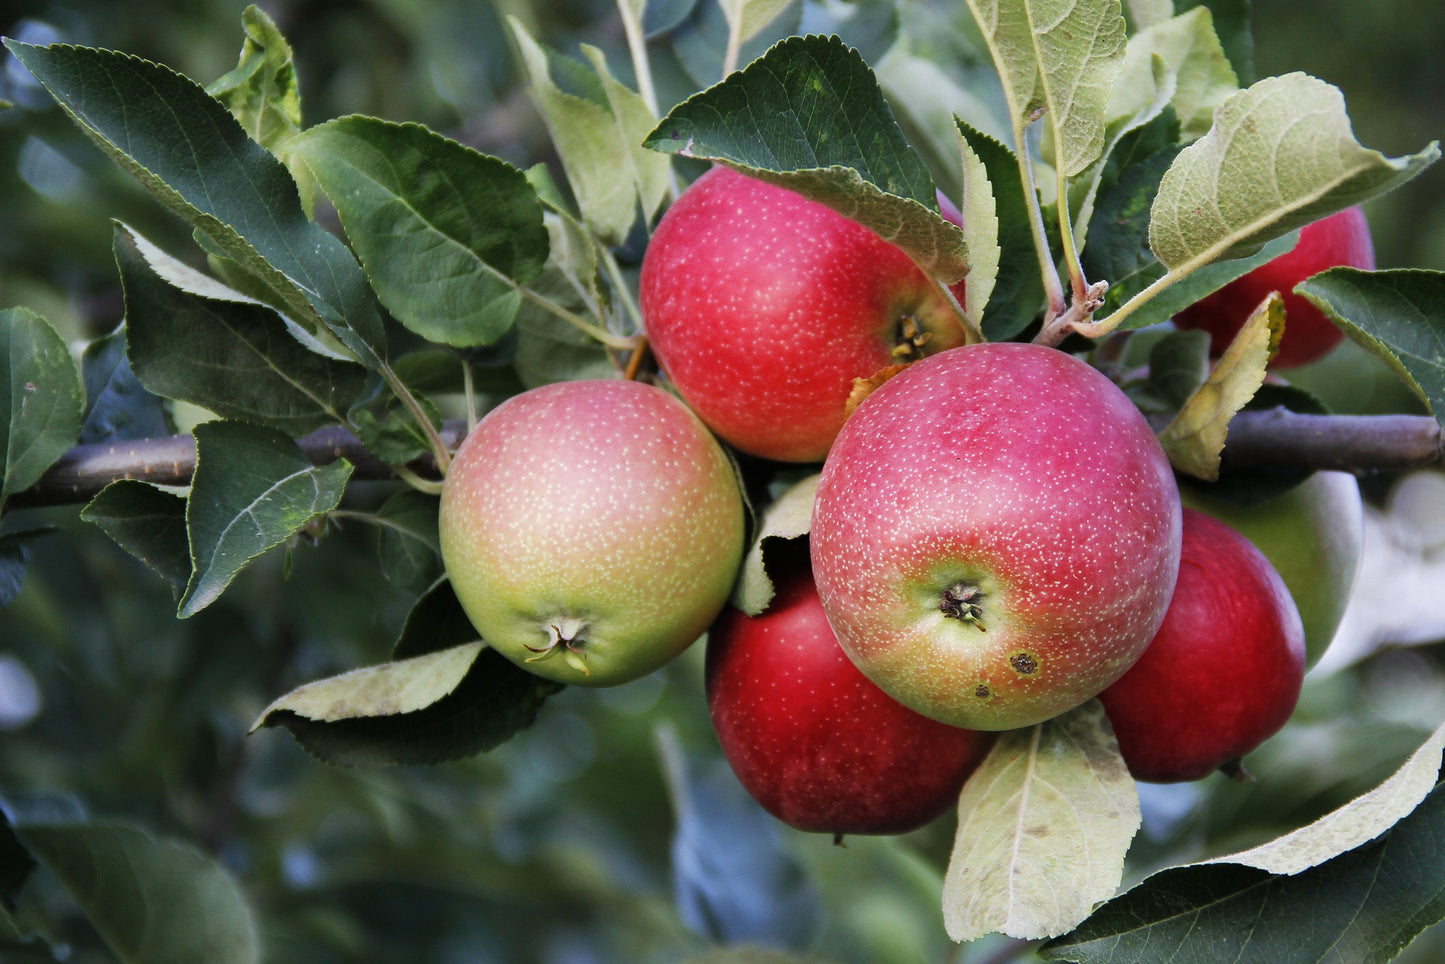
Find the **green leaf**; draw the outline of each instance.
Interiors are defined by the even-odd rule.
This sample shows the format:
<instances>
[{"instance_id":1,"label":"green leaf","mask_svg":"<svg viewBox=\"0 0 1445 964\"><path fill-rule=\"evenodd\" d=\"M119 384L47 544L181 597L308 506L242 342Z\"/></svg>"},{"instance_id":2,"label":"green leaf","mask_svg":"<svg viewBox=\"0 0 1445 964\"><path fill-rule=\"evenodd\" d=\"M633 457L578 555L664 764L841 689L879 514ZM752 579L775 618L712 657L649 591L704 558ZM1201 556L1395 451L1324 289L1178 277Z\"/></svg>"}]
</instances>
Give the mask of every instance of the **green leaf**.
<instances>
[{"instance_id":1,"label":"green leaf","mask_svg":"<svg viewBox=\"0 0 1445 964\"><path fill-rule=\"evenodd\" d=\"M201 960L213 964L249 964L260 961L259 939L250 908L235 881L214 859L179 841L155 837L137 828L120 822L98 822L86 824L22 825L15 830L30 854L59 879L115 955L125 964L187 964Z\"/></svg>"},{"instance_id":2,"label":"green leaf","mask_svg":"<svg viewBox=\"0 0 1445 964\"><path fill-rule=\"evenodd\" d=\"M449 581L442 579L419 596L408 614L404 625L393 646L392 656L394 660L401 660L478 640L478 635L457 598Z\"/></svg>"},{"instance_id":3,"label":"green leaf","mask_svg":"<svg viewBox=\"0 0 1445 964\"><path fill-rule=\"evenodd\" d=\"M956 941L968 941L997 931L1026 940L1059 935L1086 918L1096 903L1113 895L1122 878L1124 855L1141 821L1135 786L1121 757L1102 705L1094 700L1049 722L1001 734L993 750L965 785L959 800L959 825L944 882L943 909L948 934Z\"/></svg>"},{"instance_id":4,"label":"green leaf","mask_svg":"<svg viewBox=\"0 0 1445 964\"><path fill-rule=\"evenodd\" d=\"M9 496L32 486L79 438L85 401L80 374L62 338L47 321L25 308L0 309L0 403L7 407L0 415L0 451L3 455L0 479L0 504Z\"/></svg>"},{"instance_id":5,"label":"green leaf","mask_svg":"<svg viewBox=\"0 0 1445 964\"><path fill-rule=\"evenodd\" d=\"M174 259L123 225L115 226L114 248L124 290L128 355L136 377L153 394L194 403L225 417L254 421L298 438L324 425L345 421L345 412L366 385L367 370L357 364L322 355L298 341L281 316L267 306L231 290Z\"/></svg>"},{"instance_id":6,"label":"green leaf","mask_svg":"<svg viewBox=\"0 0 1445 964\"><path fill-rule=\"evenodd\" d=\"M370 117L348 116L311 128L291 142L291 149L306 161L335 207L380 300L403 325L429 340L464 347L493 343L511 327L522 297L518 288L538 276L549 251L541 204L522 172L503 161L478 152L416 124L396 124Z\"/></svg>"},{"instance_id":7,"label":"green leaf","mask_svg":"<svg viewBox=\"0 0 1445 964\"><path fill-rule=\"evenodd\" d=\"M717 0L732 32L740 43L751 39L783 12L792 0Z\"/></svg>"},{"instance_id":8,"label":"green leaf","mask_svg":"<svg viewBox=\"0 0 1445 964\"><path fill-rule=\"evenodd\" d=\"M1172 420L1159 434L1160 441L1171 463L1178 471L1208 481L1216 480L1230 420L1248 403L1266 380L1268 363L1276 352L1285 326L1284 305L1278 293L1272 293L1244 323L1207 378L1190 396Z\"/></svg>"},{"instance_id":9,"label":"green leaf","mask_svg":"<svg viewBox=\"0 0 1445 964\"><path fill-rule=\"evenodd\" d=\"M360 267L340 240L304 215L294 181L279 160L250 138L224 106L193 81L165 67L126 54L71 45L34 46L6 38L5 44L69 115L115 161L170 210L182 217L243 269L262 280L275 292L291 318L315 333L329 332L358 360L374 368L384 356L385 337L380 317Z\"/></svg>"},{"instance_id":10,"label":"green leaf","mask_svg":"<svg viewBox=\"0 0 1445 964\"><path fill-rule=\"evenodd\" d=\"M670 168L668 159L641 149L642 140L656 120L641 98L611 77L602 54L594 48L583 48L591 63L591 69L538 44L515 17L509 19L532 84L532 90L579 205L584 222L608 245L622 244L640 215L650 219L667 193Z\"/></svg>"},{"instance_id":11,"label":"green leaf","mask_svg":"<svg viewBox=\"0 0 1445 964\"><path fill-rule=\"evenodd\" d=\"M933 183L926 166L904 137L870 68L856 52L836 38L812 36L785 39L743 70L676 106L646 139L647 147L725 163L748 174L794 190L866 225L907 253L924 269L949 284L958 281L969 267L962 232L938 213Z\"/></svg>"},{"instance_id":12,"label":"green leaf","mask_svg":"<svg viewBox=\"0 0 1445 964\"><path fill-rule=\"evenodd\" d=\"M270 705L251 728L284 726L305 749L326 762L344 766L423 765L458 759L493 749L533 723L545 699L564 687L518 668L478 640L307 684Z\"/></svg>"},{"instance_id":13,"label":"green leaf","mask_svg":"<svg viewBox=\"0 0 1445 964\"><path fill-rule=\"evenodd\" d=\"M430 441L418 424L409 407L390 389L374 385L376 394L357 404L348 414L349 423L367 450L381 460L393 465L403 465L432 453ZM440 411L431 399L408 387L414 398L435 429L440 429L443 420Z\"/></svg>"},{"instance_id":14,"label":"green leaf","mask_svg":"<svg viewBox=\"0 0 1445 964\"><path fill-rule=\"evenodd\" d=\"M749 615L756 616L767 608L776 592L766 567L766 551L773 540L789 540L805 536L810 530L813 505L819 476L815 473L797 482L766 508L759 521L753 543L745 557L731 599L732 605Z\"/></svg>"},{"instance_id":15,"label":"green leaf","mask_svg":"<svg viewBox=\"0 0 1445 964\"><path fill-rule=\"evenodd\" d=\"M1185 138L1192 140L1203 135L1211 125L1216 107L1239 89L1238 79L1215 32L1211 13L1207 7L1198 7L1173 18L1150 26L1130 38L1123 68L1109 103L1108 116L1112 118L1132 115L1153 99L1152 60L1157 54L1175 77L1173 94L1170 100L1180 120Z\"/></svg>"},{"instance_id":16,"label":"green leaf","mask_svg":"<svg viewBox=\"0 0 1445 964\"><path fill-rule=\"evenodd\" d=\"M982 164L993 194L998 224L998 261L997 274L982 316L982 332L989 341L1006 340L1017 336L1040 314L1044 301L1043 283L1038 268L1021 175L1015 155L1005 144L955 118L957 133ZM966 294L971 306L974 298L975 267L968 276ZM970 215L964 210L965 232L972 230ZM969 194L965 189L965 207Z\"/></svg>"},{"instance_id":17,"label":"green leaf","mask_svg":"<svg viewBox=\"0 0 1445 964\"><path fill-rule=\"evenodd\" d=\"M1297 290L1331 317L1355 341L1385 361L1406 380L1445 425L1445 273L1420 269L1396 269L1373 272L1340 267L1318 274L1302 283Z\"/></svg>"},{"instance_id":18,"label":"green leaf","mask_svg":"<svg viewBox=\"0 0 1445 964\"><path fill-rule=\"evenodd\" d=\"M1273 960L1389 962L1425 928L1445 918L1445 840L1439 829L1445 821L1445 790L1438 783L1419 807L1375 840L1293 876L1274 876L1256 868L1224 863L1173 868L1157 873L1123 895L1105 904L1076 931L1041 948L1044 959L1120 964L1197 959L1197 949L1208 948L1208 960Z\"/></svg>"},{"instance_id":19,"label":"green leaf","mask_svg":"<svg viewBox=\"0 0 1445 964\"><path fill-rule=\"evenodd\" d=\"M1137 390L1130 390L1129 394L1146 414L1174 413L1181 409L1208 377L1210 370L1209 348L1210 340L1208 333L1200 331L1171 331L1151 347L1148 358L1148 375L1143 385Z\"/></svg>"},{"instance_id":20,"label":"green leaf","mask_svg":"<svg viewBox=\"0 0 1445 964\"><path fill-rule=\"evenodd\" d=\"M337 507L353 466L343 459L322 467L312 466L292 440L272 429L235 421L213 421L195 427L197 462L187 506L186 521L193 571L179 606L179 617L189 617L214 602L234 577L253 559L283 542L313 519Z\"/></svg>"},{"instance_id":21,"label":"green leaf","mask_svg":"<svg viewBox=\"0 0 1445 964\"><path fill-rule=\"evenodd\" d=\"M172 431L161 399L146 390L136 377L127 358L125 328L123 324L109 334L88 342L82 355L81 368L86 404L84 419L78 441L82 444L150 438L168 434Z\"/></svg>"},{"instance_id":22,"label":"green leaf","mask_svg":"<svg viewBox=\"0 0 1445 964\"><path fill-rule=\"evenodd\" d=\"M542 304L530 301L522 306L517 319L518 340L513 364L519 378L528 387L558 381L592 377L613 377L617 367L605 347ZM542 274L530 288L547 301L569 311L586 314L595 313L603 297L597 284L599 265L596 251L583 226L565 213L549 212L546 221L551 239L552 256Z\"/></svg>"},{"instance_id":23,"label":"green leaf","mask_svg":"<svg viewBox=\"0 0 1445 964\"><path fill-rule=\"evenodd\" d=\"M378 556L382 572L388 580L405 589L419 592L433 583L442 572L438 530L438 498L412 489L404 489L386 500L370 518L379 528Z\"/></svg>"},{"instance_id":24,"label":"green leaf","mask_svg":"<svg viewBox=\"0 0 1445 964\"><path fill-rule=\"evenodd\" d=\"M145 482L132 479L119 479L103 488L80 513L81 519L99 527L124 550L159 575L169 584L178 600L191 577L192 565L186 531L186 499Z\"/></svg>"},{"instance_id":25,"label":"green leaf","mask_svg":"<svg viewBox=\"0 0 1445 964\"><path fill-rule=\"evenodd\" d=\"M315 186L310 171L288 150L287 142L302 129L301 95L292 49L274 21L254 3L242 12L242 22L245 36L236 67L207 86L206 91L227 107L254 140L278 156L296 181L303 209L309 214L314 207Z\"/></svg>"},{"instance_id":26,"label":"green leaf","mask_svg":"<svg viewBox=\"0 0 1445 964\"><path fill-rule=\"evenodd\" d=\"M1412 178L1439 157L1439 146L1433 143L1416 155L1393 159L1361 146L1354 138L1339 89L1299 72L1265 79L1231 97L1218 108L1211 131L1181 152L1162 180L1151 213L1149 240L1156 257L1177 276L1209 263L1252 255L1266 242L1313 221L1387 191Z\"/></svg>"},{"instance_id":27,"label":"green leaf","mask_svg":"<svg viewBox=\"0 0 1445 964\"><path fill-rule=\"evenodd\" d=\"M1065 177L1073 177L1089 167L1100 155L1105 145L1105 112L1115 80L1123 65L1127 41L1125 23L1118 0L968 0L1003 83L1016 135L1022 132L1041 112L1054 143L1055 165Z\"/></svg>"},{"instance_id":28,"label":"green leaf","mask_svg":"<svg viewBox=\"0 0 1445 964\"><path fill-rule=\"evenodd\" d=\"M1000 225L994 188L989 178L988 168L960 129L959 140L963 177L962 202L959 207L966 244L972 258L965 291L964 309L971 319L980 319L986 310L997 281L1002 254L999 238Z\"/></svg>"},{"instance_id":29,"label":"green leaf","mask_svg":"<svg viewBox=\"0 0 1445 964\"><path fill-rule=\"evenodd\" d=\"M1254 46L1251 25L1251 0L1176 0L1177 12L1181 14L1195 7L1207 7L1211 12L1216 33L1238 79L1242 85L1252 84L1256 78L1253 50Z\"/></svg>"}]
</instances>

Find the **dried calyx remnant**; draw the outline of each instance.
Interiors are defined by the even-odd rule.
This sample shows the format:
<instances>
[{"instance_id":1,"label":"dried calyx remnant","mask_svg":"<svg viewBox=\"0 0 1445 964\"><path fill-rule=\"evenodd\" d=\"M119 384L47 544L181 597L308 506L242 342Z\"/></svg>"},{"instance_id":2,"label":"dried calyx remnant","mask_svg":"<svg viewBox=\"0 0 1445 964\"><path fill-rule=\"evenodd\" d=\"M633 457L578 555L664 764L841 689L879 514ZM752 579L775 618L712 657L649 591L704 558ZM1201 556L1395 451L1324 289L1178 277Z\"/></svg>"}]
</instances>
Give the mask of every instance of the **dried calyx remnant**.
<instances>
[{"instance_id":1,"label":"dried calyx remnant","mask_svg":"<svg viewBox=\"0 0 1445 964\"><path fill-rule=\"evenodd\" d=\"M587 624L585 620L566 617L548 623L546 629L548 640L545 646L537 647L527 646L528 651L538 654L527 659L528 663L545 659L560 653L565 662L586 676L591 676L585 662L585 654L582 650Z\"/></svg>"},{"instance_id":2,"label":"dried calyx remnant","mask_svg":"<svg viewBox=\"0 0 1445 964\"><path fill-rule=\"evenodd\" d=\"M944 590L941 597L939 609L947 617L957 619L973 624L981 631L987 631L982 621L983 612L981 602L984 594L979 587L960 581Z\"/></svg>"},{"instance_id":3,"label":"dried calyx remnant","mask_svg":"<svg viewBox=\"0 0 1445 964\"><path fill-rule=\"evenodd\" d=\"M924 347L931 337L931 333L920 327L913 315L904 315L899 320L898 334L895 340L895 346L892 351L892 355L901 362L914 361L923 357Z\"/></svg>"}]
</instances>

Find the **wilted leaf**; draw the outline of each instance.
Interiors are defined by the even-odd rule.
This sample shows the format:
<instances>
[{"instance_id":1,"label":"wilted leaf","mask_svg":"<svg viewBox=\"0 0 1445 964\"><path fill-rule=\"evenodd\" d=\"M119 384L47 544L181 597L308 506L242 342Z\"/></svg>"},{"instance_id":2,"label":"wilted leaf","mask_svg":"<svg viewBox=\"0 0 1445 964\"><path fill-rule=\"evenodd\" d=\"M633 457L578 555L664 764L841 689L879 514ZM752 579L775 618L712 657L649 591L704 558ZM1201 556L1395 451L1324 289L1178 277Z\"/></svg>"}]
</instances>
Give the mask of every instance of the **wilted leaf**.
<instances>
[{"instance_id":1,"label":"wilted leaf","mask_svg":"<svg viewBox=\"0 0 1445 964\"><path fill-rule=\"evenodd\" d=\"M289 145L308 164L331 199L381 301L401 323L429 340L464 347L493 343L512 326L522 297L518 288L538 276L548 256L548 242L540 201L520 170L416 124L396 124L370 117L348 116L309 129Z\"/></svg>"},{"instance_id":2,"label":"wilted leaf","mask_svg":"<svg viewBox=\"0 0 1445 964\"><path fill-rule=\"evenodd\" d=\"M345 459L323 466L313 466L291 439L271 429L235 421L212 421L195 427L197 461L187 506L186 521L193 570L179 606L179 617L189 617L212 603L249 562L289 538L310 521L338 505L353 467Z\"/></svg>"},{"instance_id":3,"label":"wilted leaf","mask_svg":"<svg viewBox=\"0 0 1445 964\"><path fill-rule=\"evenodd\" d=\"M361 362L375 367L384 355L385 331L361 269L341 240L305 216L294 181L279 160L250 138L225 106L188 78L162 66L126 54L70 45L33 46L6 38L5 45L98 145L158 200L201 232L220 250L274 291L293 319L314 331L328 331Z\"/></svg>"},{"instance_id":4,"label":"wilted leaf","mask_svg":"<svg viewBox=\"0 0 1445 964\"><path fill-rule=\"evenodd\" d=\"M303 685L272 702L252 725L251 731L270 724L268 720L273 714L284 711L318 722L333 722L349 719L392 716L413 713L432 705L456 690L485 644L477 641L410 658L355 670Z\"/></svg>"},{"instance_id":5,"label":"wilted leaf","mask_svg":"<svg viewBox=\"0 0 1445 964\"><path fill-rule=\"evenodd\" d=\"M1445 725L1441 725L1391 777L1372 790L1308 825L1255 848L1213 859L1206 862L1240 864L1283 875L1296 874L1356 848L1384 833L1417 808L1435 787L1440 775L1442 752L1445 748Z\"/></svg>"},{"instance_id":6,"label":"wilted leaf","mask_svg":"<svg viewBox=\"0 0 1445 964\"><path fill-rule=\"evenodd\" d=\"M0 455L4 455L0 470L0 505L11 494L27 489L78 440L85 401L80 374L62 338L46 320L24 308L0 310L0 406Z\"/></svg>"},{"instance_id":7,"label":"wilted leaf","mask_svg":"<svg viewBox=\"0 0 1445 964\"><path fill-rule=\"evenodd\" d=\"M1176 275L1186 274L1209 262L1253 255L1264 242L1405 183L1438 158L1440 149L1434 143L1414 156L1392 159L1361 146L1354 138L1339 89L1299 72L1262 80L1219 105L1211 131L1181 152L1162 180L1152 209L1149 237L1154 254Z\"/></svg>"},{"instance_id":8,"label":"wilted leaf","mask_svg":"<svg viewBox=\"0 0 1445 964\"><path fill-rule=\"evenodd\" d=\"M478 640L313 682L275 701L251 728L283 726L309 752L329 763L346 766L426 765L467 757L496 747L533 723L544 700L564 687L520 669Z\"/></svg>"},{"instance_id":9,"label":"wilted leaf","mask_svg":"<svg viewBox=\"0 0 1445 964\"><path fill-rule=\"evenodd\" d=\"M1004 85L1016 135L1041 114L1055 145L1055 165L1066 176L1072 177L1090 166L1103 151L1105 111L1115 79L1123 65L1127 41L1125 22L1117 0L968 0Z\"/></svg>"},{"instance_id":10,"label":"wilted leaf","mask_svg":"<svg viewBox=\"0 0 1445 964\"><path fill-rule=\"evenodd\" d=\"M753 543L746 555L732 597L732 605L749 615L757 615L765 610L772 600L775 590L766 568L765 550L769 542L776 539L792 539L805 535L810 531L813 504L819 477L816 473L796 483L765 509L759 522Z\"/></svg>"},{"instance_id":11,"label":"wilted leaf","mask_svg":"<svg viewBox=\"0 0 1445 964\"><path fill-rule=\"evenodd\" d=\"M1219 360L1211 374L1188 399L1175 417L1158 436L1174 468L1187 474L1210 481L1218 478L1220 459L1231 418L1253 397L1265 380L1268 362L1276 352L1286 322L1283 303L1277 293L1273 293L1250 316Z\"/></svg>"},{"instance_id":12,"label":"wilted leaf","mask_svg":"<svg viewBox=\"0 0 1445 964\"><path fill-rule=\"evenodd\" d=\"M211 964L249 964L260 961L259 941L251 910L235 881L213 858L180 841L157 838L135 827L117 822L97 822L88 824L20 825L15 831L29 852L66 887L85 915L118 958L128 964L178 964L201 961Z\"/></svg>"},{"instance_id":13,"label":"wilted leaf","mask_svg":"<svg viewBox=\"0 0 1445 964\"><path fill-rule=\"evenodd\" d=\"M959 801L959 826L944 882L943 905L945 924L954 941L968 941L996 931L1029 940L1063 933L1086 918L1096 903L1113 895L1122 878L1124 855L1141 821L1136 791L1100 703L1091 701L1080 708L1037 726L1002 733L990 754L965 785Z\"/></svg>"},{"instance_id":14,"label":"wilted leaf","mask_svg":"<svg viewBox=\"0 0 1445 964\"><path fill-rule=\"evenodd\" d=\"M785 39L740 72L676 106L645 141L652 149L723 162L746 173L797 191L869 227L908 253L919 265L949 284L957 281L967 271L967 254L961 231L938 213L933 183L925 165L904 137L869 66L836 38L810 36Z\"/></svg>"},{"instance_id":15,"label":"wilted leaf","mask_svg":"<svg viewBox=\"0 0 1445 964\"><path fill-rule=\"evenodd\" d=\"M122 548L164 579L178 598L191 577L192 565L186 531L186 499L139 480L121 479L106 485L79 514L81 519L97 526Z\"/></svg>"},{"instance_id":16,"label":"wilted leaf","mask_svg":"<svg viewBox=\"0 0 1445 964\"><path fill-rule=\"evenodd\" d=\"M1425 928L1445 918L1445 837L1439 832L1445 817L1445 789L1436 784L1422 804L1376 839L1292 876L1275 876L1256 868L1227 863L1194 865L1163 870L1101 908L1072 933L1041 948L1043 958L1102 964L1150 964L1162 960L1185 960L1207 947L1210 960L1277 960L1383 962L1391 960Z\"/></svg>"},{"instance_id":17,"label":"wilted leaf","mask_svg":"<svg viewBox=\"0 0 1445 964\"><path fill-rule=\"evenodd\" d=\"M1395 369L1432 409L1438 419L1445 425L1445 273L1418 269L1399 269L1370 272L1344 267L1331 269L1303 282L1296 290L1327 313L1349 336Z\"/></svg>"},{"instance_id":18,"label":"wilted leaf","mask_svg":"<svg viewBox=\"0 0 1445 964\"><path fill-rule=\"evenodd\" d=\"M254 421L297 437L326 425L345 421L345 412L365 386L368 371L360 365L319 354L295 339L282 318L271 308L231 290L169 256L123 225L115 226L114 247L124 289L128 354L135 375L148 390L159 396L191 402L225 417Z\"/></svg>"}]
</instances>

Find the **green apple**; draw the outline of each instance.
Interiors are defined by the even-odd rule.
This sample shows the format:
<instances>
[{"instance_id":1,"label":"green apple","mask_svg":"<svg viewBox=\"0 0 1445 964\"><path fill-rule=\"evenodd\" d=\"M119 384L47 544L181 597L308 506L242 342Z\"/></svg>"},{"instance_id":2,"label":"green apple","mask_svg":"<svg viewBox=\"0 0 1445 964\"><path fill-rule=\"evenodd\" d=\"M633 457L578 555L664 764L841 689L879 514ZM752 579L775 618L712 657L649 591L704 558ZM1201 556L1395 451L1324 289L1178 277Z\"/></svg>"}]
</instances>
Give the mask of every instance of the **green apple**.
<instances>
[{"instance_id":1,"label":"green apple","mask_svg":"<svg viewBox=\"0 0 1445 964\"><path fill-rule=\"evenodd\" d=\"M1204 487L1187 484L1180 487L1183 504L1202 511L1240 531L1263 552L1283 578L1300 613L1305 629L1307 665L1314 666L1334 638L1355 583L1363 544L1363 505L1355 477L1342 471L1320 471L1281 495L1247 507L1235 506L1210 495Z\"/></svg>"},{"instance_id":2,"label":"green apple","mask_svg":"<svg viewBox=\"0 0 1445 964\"><path fill-rule=\"evenodd\" d=\"M567 684L602 686L623 683L656 670L700 637L725 604L741 562L745 532L744 505L733 465L715 438L681 400L654 386L618 379L569 381L540 387L512 397L494 409L466 437L447 471L441 499L439 528L442 557L456 595L481 637L502 655L537 674Z\"/></svg>"}]
</instances>

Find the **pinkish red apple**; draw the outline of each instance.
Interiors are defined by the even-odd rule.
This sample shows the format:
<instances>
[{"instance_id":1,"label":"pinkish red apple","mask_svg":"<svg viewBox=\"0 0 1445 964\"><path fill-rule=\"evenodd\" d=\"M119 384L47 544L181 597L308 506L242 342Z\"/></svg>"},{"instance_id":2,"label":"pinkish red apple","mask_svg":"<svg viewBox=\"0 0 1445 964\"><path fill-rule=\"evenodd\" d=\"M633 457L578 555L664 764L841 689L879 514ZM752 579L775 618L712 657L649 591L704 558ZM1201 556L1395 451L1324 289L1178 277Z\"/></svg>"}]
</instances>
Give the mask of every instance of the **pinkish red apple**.
<instances>
[{"instance_id":1,"label":"pinkish red apple","mask_svg":"<svg viewBox=\"0 0 1445 964\"><path fill-rule=\"evenodd\" d=\"M641 309L649 342L663 371L685 400L719 436L743 452L781 461L806 462L822 460L843 422L854 379L869 377L889 366L963 343L965 334L952 307L906 254L870 229L792 191L716 166L693 183L662 217L644 256L640 282Z\"/></svg>"},{"instance_id":2,"label":"pinkish red apple","mask_svg":"<svg viewBox=\"0 0 1445 964\"><path fill-rule=\"evenodd\" d=\"M1163 618L1177 574L1180 538L1180 497L1166 456L1138 409L1113 382L1075 356L1033 344L996 343L952 349L913 364L869 395L843 428L822 470L812 519L811 556L822 603L842 646L863 672L895 699L935 719L973 729L1000 730L1038 723L1083 703L1117 679L1141 654Z\"/></svg>"}]
</instances>

